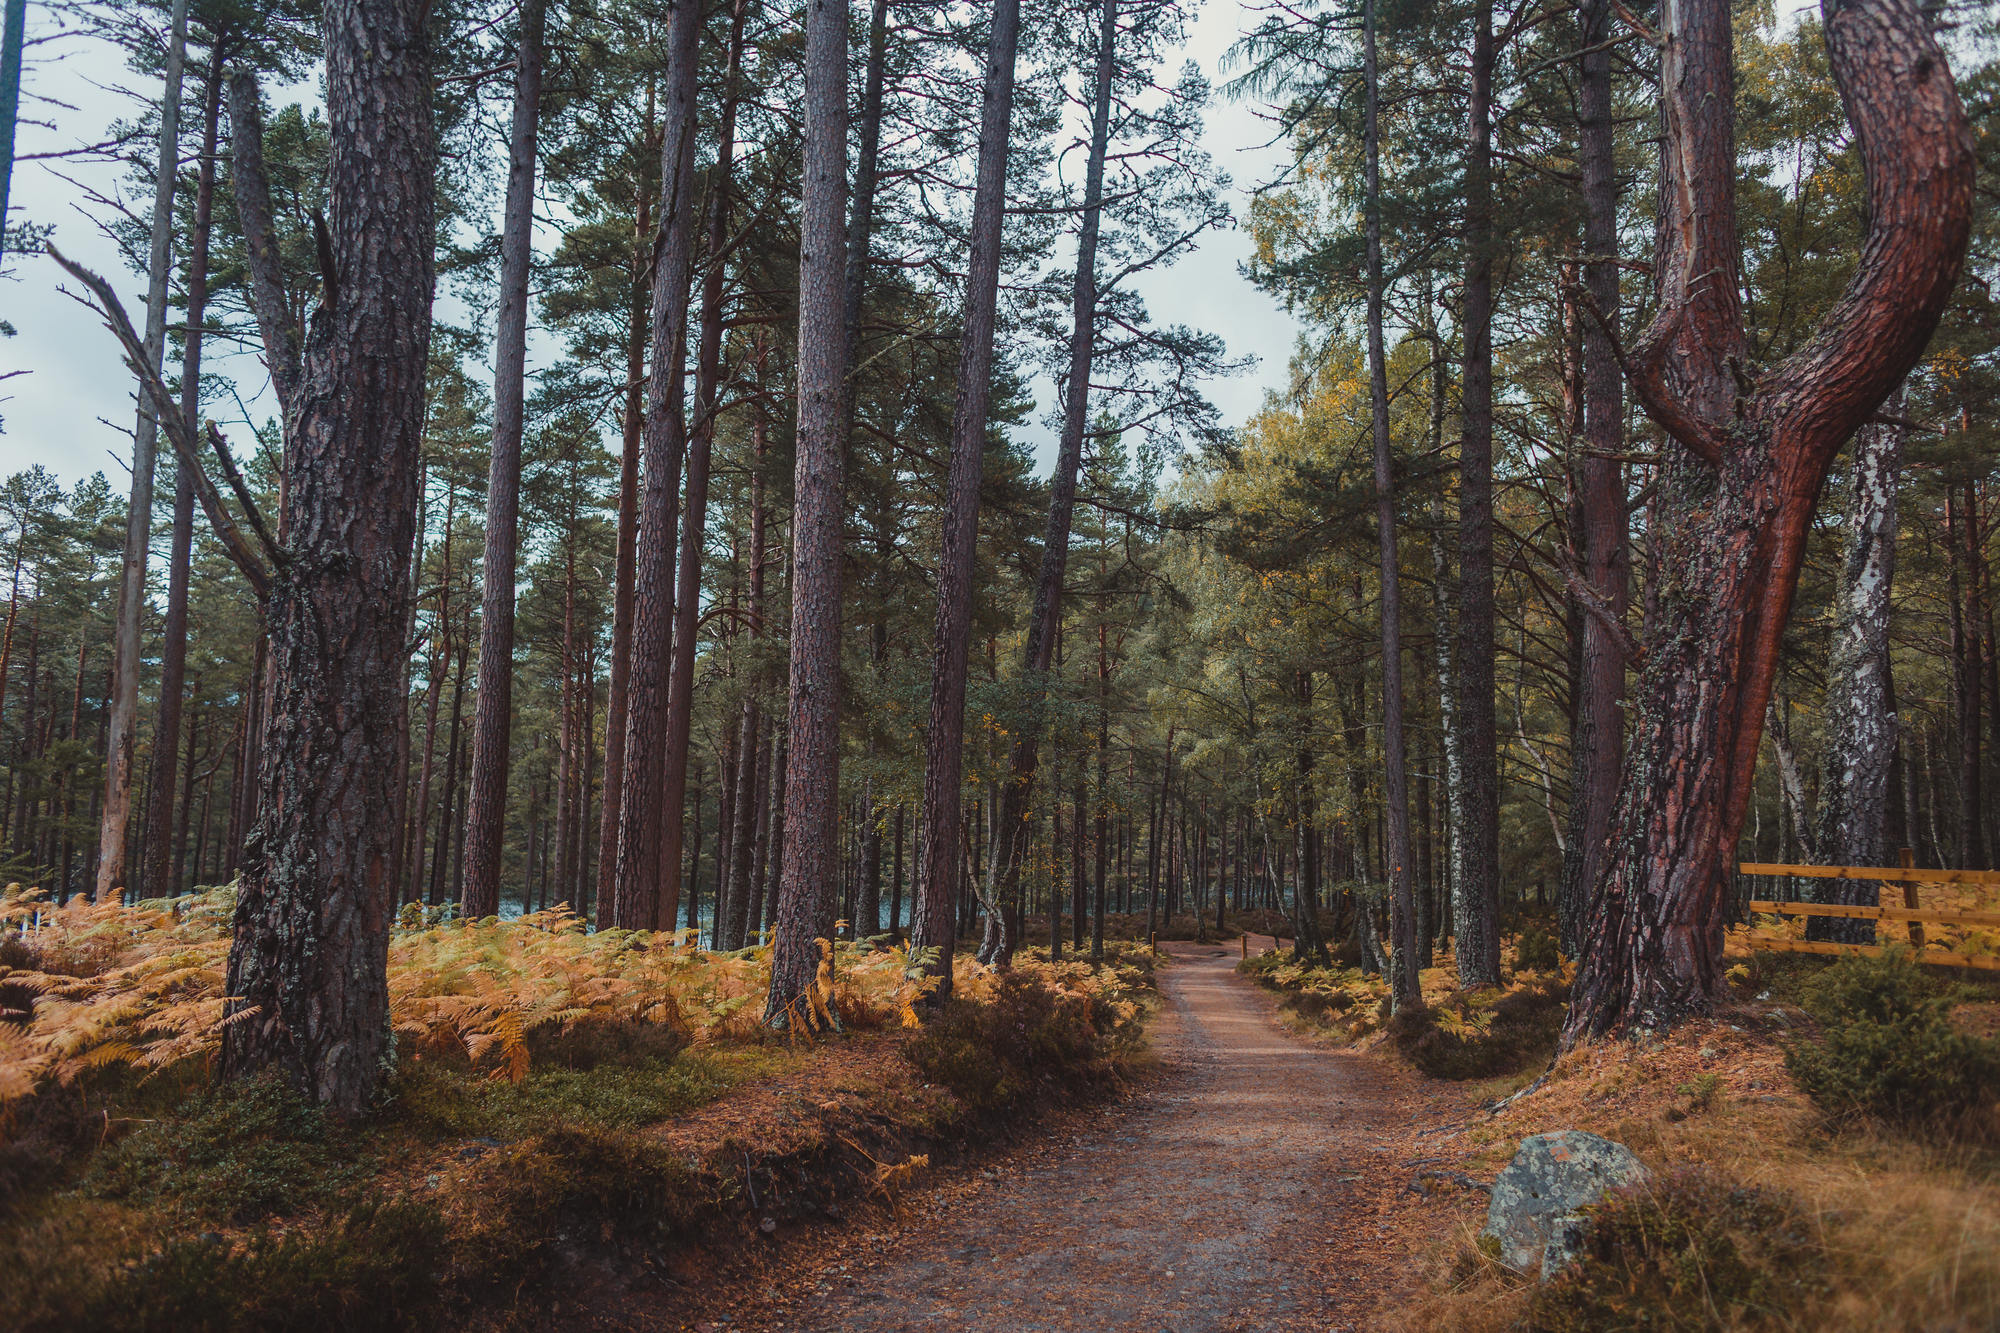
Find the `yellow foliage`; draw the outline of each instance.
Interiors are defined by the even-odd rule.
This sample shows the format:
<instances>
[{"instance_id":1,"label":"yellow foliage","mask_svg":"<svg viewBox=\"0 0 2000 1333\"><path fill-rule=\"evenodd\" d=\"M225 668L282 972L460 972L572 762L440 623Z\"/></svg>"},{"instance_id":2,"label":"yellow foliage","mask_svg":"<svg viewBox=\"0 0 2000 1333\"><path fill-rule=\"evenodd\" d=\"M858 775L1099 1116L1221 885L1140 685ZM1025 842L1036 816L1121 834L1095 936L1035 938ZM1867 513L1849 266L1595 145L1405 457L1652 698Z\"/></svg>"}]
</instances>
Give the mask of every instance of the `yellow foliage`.
<instances>
[{"instance_id":1,"label":"yellow foliage","mask_svg":"<svg viewBox=\"0 0 2000 1333\"><path fill-rule=\"evenodd\" d=\"M400 1054L461 1054L495 1078L519 1081L531 1069L530 1035L593 1020L661 1024L685 1030L696 1043L711 1039L767 993L769 948L714 955L694 948L684 932L590 931L566 905L510 922L438 920L419 906L404 910L391 936L388 959L390 1018ZM124 1064L148 1074L190 1062L213 1062L226 1025L252 1016L255 1010L226 1011L225 986L234 891L225 887L167 902L52 905L40 891L11 886L0 898L0 933L21 936L36 960L33 970L0 967L0 984L30 998L25 1022L0 1022L0 1107L51 1083L67 1085L91 1069ZM810 1022L816 1028L832 1023L839 1006L908 1018L927 983L912 977L908 954L823 941Z\"/></svg>"}]
</instances>

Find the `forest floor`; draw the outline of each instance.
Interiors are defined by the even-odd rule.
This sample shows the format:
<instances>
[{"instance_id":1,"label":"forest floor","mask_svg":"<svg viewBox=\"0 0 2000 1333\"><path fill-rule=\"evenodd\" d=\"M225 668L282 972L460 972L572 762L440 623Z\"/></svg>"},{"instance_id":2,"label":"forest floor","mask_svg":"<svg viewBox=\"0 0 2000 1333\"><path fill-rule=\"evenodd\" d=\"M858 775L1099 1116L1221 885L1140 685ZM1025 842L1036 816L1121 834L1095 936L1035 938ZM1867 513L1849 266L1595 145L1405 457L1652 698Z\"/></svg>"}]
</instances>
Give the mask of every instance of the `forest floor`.
<instances>
[{"instance_id":1,"label":"forest floor","mask_svg":"<svg viewBox=\"0 0 2000 1333\"><path fill-rule=\"evenodd\" d=\"M1154 1028L1158 1070L1124 1101L1062 1116L982 1169L905 1196L899 1212L865 1231L828 1230L799 1243L763 1289L696 1316L695 1329L1028 1330L1258 1330L1359 1328L1410 1279L1406 1235L1427 1205L1410 1184L1422 1165L1455 1161L1464 1099L1392 1064L1292 1035L1278 1025L1271 997L1237 972L1238 948L1174 944L1173 965L1158 972L1164 1010Z\"/></svg>"}]
</instances>

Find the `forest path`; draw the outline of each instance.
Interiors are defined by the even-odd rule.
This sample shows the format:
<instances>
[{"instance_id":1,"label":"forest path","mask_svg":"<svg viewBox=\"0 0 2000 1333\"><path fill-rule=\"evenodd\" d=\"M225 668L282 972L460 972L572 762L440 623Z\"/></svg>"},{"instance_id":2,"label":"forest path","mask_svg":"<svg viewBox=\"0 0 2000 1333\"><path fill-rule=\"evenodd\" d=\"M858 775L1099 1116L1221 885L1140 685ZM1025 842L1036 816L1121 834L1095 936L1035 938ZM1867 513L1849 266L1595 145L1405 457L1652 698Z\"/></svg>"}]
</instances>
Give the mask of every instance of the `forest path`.
<instances>
[{"instance_id":1,"label":"forest path","mask_svg":"<svg viewBox=\"0 0 2000 1333\"><path fill-rule=\"evenodd\" d=\"M1416 1083L1363 1058L1296 1039L1277 1025L1268 996L1234 971L1238 949L1176 945L1174 965L1159 971L1165 1004L1153 1038L1164 1067L1142 1092L1009 1154L1009 1160L959 1189L943 1188L908 1200L901 1226L845 1245L815 1271L795 1275L787 1296L765 1309L736 1311L733 1327L883 1330L1143 1330L1147 1333L1357 1327L1406 1258L1382 1241L1405 1194L1416 1136L1442 1116Z\"/></svg>"}]
</instances>

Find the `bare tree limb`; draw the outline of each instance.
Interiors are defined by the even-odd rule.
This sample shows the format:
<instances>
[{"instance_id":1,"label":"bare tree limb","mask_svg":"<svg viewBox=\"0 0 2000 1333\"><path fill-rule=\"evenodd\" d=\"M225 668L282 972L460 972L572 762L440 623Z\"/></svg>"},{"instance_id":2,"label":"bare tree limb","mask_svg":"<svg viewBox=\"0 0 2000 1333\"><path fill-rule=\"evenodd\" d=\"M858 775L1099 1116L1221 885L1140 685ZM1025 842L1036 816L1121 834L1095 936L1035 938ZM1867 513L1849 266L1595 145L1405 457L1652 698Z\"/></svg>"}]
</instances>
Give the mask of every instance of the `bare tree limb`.
<instances>
[{"instance_id":1,"label":"bare tree limb","mask_svg":"<svg viewBox=\"0 0 2000 1333\"><path fill-rule=\"evenodd\" d=\"M102 277L63 256L52 244L45 249L55 261L88 289L106 326L120 342L128 362L138 374L143 394L150 401L152 413L173 444L180 466L187 469L214 532L261 602L269 593L271 572L235 523L214 484L201 465L199 451L177 403L145 353L144 345L115 293Z\"/></svg>"},{"instance_id":2,"label":"bare tree limb","mask_svg":"<svg viewBox=\"0 0 2000 1333\"><path fill-rule=\"evenodd\" d=\"M207 437L229 484L267 556L274 564L283 565L289 558L283 548L273 537L233 458L227 443L213 420L205 422Z\"/></svg>"}]
</instances>

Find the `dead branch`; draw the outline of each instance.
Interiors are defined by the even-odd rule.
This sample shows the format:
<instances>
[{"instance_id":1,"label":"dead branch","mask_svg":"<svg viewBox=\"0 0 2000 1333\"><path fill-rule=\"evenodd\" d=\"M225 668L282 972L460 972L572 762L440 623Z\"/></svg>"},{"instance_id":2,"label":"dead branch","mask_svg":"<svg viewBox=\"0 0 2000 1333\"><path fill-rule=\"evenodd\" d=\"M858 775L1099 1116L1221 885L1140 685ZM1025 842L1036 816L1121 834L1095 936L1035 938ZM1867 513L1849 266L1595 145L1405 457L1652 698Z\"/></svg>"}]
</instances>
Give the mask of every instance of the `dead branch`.
<instances>
[{"instance_id":1,"label":"dead branch","mask_svg":"<svg viewBox=\"0 0 2000 1333\"><path fill-rule=\"evenodd\" d=\"M63 256L53 245L47 245L47 254L91 292L95 307L108 328L121 343L127 361L138 375L144 397L150 401L152 415L168 436L181 466L187 469L210 526L261 602L269 594L271 573L236 524L202 465L199 452L186 422L114 291L102 277Z\"/></svg>"}]
</instances>

